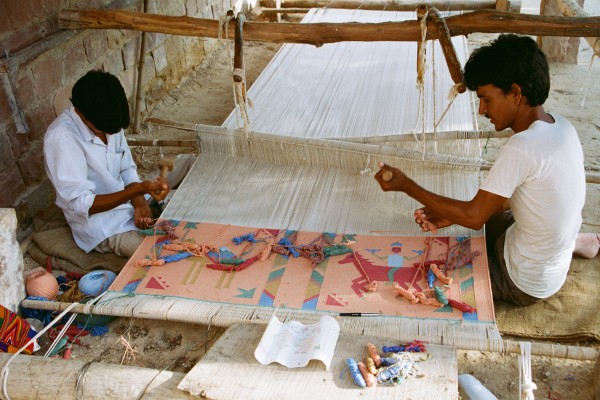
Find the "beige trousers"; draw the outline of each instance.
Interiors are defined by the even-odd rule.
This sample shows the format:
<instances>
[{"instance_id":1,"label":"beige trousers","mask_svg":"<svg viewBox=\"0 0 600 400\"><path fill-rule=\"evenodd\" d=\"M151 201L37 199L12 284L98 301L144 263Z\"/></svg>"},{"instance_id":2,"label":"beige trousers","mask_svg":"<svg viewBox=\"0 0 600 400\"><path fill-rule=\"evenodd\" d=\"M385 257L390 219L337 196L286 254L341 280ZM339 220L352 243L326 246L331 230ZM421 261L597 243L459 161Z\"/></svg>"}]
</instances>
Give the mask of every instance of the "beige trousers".
<instances>
[{"instance_id":1,"label":"beige trousers","mask_svg":"<svg viewBox=\"0 0 600 400\"><path fill-rule=\"evenodd\" d=\"M109 237L104 240L93 249L96 251L102 253L114 253L120 256L127 257L131 257L143 241L144 237L136 231L130 231L128 232L120 233Z\"/></svg>"}]
</instances>

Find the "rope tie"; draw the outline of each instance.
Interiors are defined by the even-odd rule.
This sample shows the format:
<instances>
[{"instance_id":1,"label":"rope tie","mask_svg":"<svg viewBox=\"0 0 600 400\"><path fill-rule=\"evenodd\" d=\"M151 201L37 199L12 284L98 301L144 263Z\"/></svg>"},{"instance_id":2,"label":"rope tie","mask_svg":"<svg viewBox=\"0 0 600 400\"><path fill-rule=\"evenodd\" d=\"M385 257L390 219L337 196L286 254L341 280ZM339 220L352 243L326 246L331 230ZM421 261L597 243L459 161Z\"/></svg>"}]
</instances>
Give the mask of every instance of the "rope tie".
<instances>
[{"instance_id":1,"label":"rope tie","mask_svg":"<svg viewBox=\"0 0 600 400\"><path fill-rule=\"evenodd\" d=\"M224 39L222 38L228 39L228 30L229 22L233 19L234 15L232 10L229 10L226 14L226 15L219 17L218 32L218 39Z\"/></svg>"}]
</instances>

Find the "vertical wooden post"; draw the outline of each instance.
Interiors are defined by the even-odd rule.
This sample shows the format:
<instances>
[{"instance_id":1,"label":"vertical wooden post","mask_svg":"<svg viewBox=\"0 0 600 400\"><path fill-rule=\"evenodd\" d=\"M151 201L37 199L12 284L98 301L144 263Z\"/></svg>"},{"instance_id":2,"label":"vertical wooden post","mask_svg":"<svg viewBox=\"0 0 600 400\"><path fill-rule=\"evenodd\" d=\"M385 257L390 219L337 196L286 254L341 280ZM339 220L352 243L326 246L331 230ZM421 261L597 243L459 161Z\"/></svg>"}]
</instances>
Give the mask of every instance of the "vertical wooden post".
<instances>
[{"instance_id":1,"label":"vertical wooden post","mask_svg":"<svg viewBox=\"0 0 600 400\"><path fill-rule=\"evenodd\" d=\"M449 30L444 19L436 8L431 7L429 10L429 16L436 26L438 32L440 44L447 64L448 66L451 77L456 85L456 88L459 93L463 93L467 90L463 82L463 78L462 69L452 42Z\"/></svg>"},{"instance_id":2,"label":"vertical wooden post","mask_svg":"<svg viewBox=\"0 0 600 400\"><path fill-rule=\"evenodd\" d=\"M241 12L236 16L235 33L235 38L234 45L235 43L234 56L234 67L233 80L236 82L243 82L244 78L242 72L244 67L243 56L243 26L245 19L245 15Z\"/></svg>"},{"instance_id":3,"label":"vertical wooden post","mask_svg":"<svg viewBox=\"0 0 600 400\"><path fill-rule=\"evenodd\" d=\"M138 69L136 87L136 91L134 107L134 117L132 133L136 134L140 133L141 110L141 106L144 95L144 91L142 90L143 82L143 73L145 66L146 40L147 32L141 32L141 37L138 61ZM141 12L146 12L148 5L148 0L142 0L142 8Z\"/></svg>"}]
</instances>

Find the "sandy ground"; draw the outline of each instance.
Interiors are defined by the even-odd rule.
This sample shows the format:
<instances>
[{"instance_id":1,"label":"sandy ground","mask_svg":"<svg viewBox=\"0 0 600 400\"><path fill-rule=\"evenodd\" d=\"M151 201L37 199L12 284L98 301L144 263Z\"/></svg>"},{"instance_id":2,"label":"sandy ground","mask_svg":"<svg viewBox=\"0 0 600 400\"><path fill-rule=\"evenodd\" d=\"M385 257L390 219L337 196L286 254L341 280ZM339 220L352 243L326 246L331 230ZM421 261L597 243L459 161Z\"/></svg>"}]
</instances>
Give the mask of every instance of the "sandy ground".
<instances>
[{"instance_id":1,"label":"sandy ground","mask_svg":"<svg viewBox=\"0 0 600 400\"><path fill-rule=\"evenodd\" d=\"M110 333L101 337L81 337L84 346L74 346L72 357L81 360L91 360L186 372L200 359L206 350L222 333L221 329L183 323L143 320L117 319L110 324ZM228 55L224 48L195 69L179 88L160 101L152 116L178 121L220 125L233 108ZM557 111L572 121L578 130L585 152L587 169L596 172L600 170L600 120L597 113L600 108L600 62L593 66L591 80L586 84L587 65L552 65L552 91L546 109ZM591 399L593 362L556 359L533 356L533 379L537 384L536 399ZM469 373L475 376L500 399L517 399L519 371L516 355L458 350L459 373ZM246 43L245 50L246 77L250 86L277 50L279 45ZM588 199L584 215L583 231L597 231L600 223L599 206L600 193L597 185L588 184ZM159 150L155 148L135 149L137 160L142 172L152 175ZM167 129L155 129L142 137L194 139L192 132L178 132ZM472 35L469 42L473 47L490 39L490 35ZM501 145L500 141L491 141L488 145L490 160ZM587 104L581 108L583 89L588 85ZM581 59L588 63L591 56L590 49L582 51ZM179 149L165 148L163 154L176 153ZM480 129L492 129L482 119ZM584 345L598 347L597 343L584 343ZM589 262L598 265L598 259Z\"/></svg>"}]
</instances>

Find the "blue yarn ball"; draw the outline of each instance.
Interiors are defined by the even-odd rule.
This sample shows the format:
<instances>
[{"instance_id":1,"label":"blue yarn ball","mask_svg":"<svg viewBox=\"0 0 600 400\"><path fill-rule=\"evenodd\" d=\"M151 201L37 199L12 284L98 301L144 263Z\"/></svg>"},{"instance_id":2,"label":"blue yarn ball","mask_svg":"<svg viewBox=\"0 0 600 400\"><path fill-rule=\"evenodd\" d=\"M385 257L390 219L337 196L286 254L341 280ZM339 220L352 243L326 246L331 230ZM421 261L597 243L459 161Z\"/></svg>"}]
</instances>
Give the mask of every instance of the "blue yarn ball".
<instances>
[{"instance_id":1,"label":"blue yarn ball","mask_svg":"<svg viewBox=\"0 0 600 400\"><path fill-rule=\"evenodd\" d=\"M87 296L97 296L106 291L115 279L117 275L111 271L105 270L98 270L90 272L85 275L79 280L78 287L83 294Z\"/></svg>"}]
</instances>

